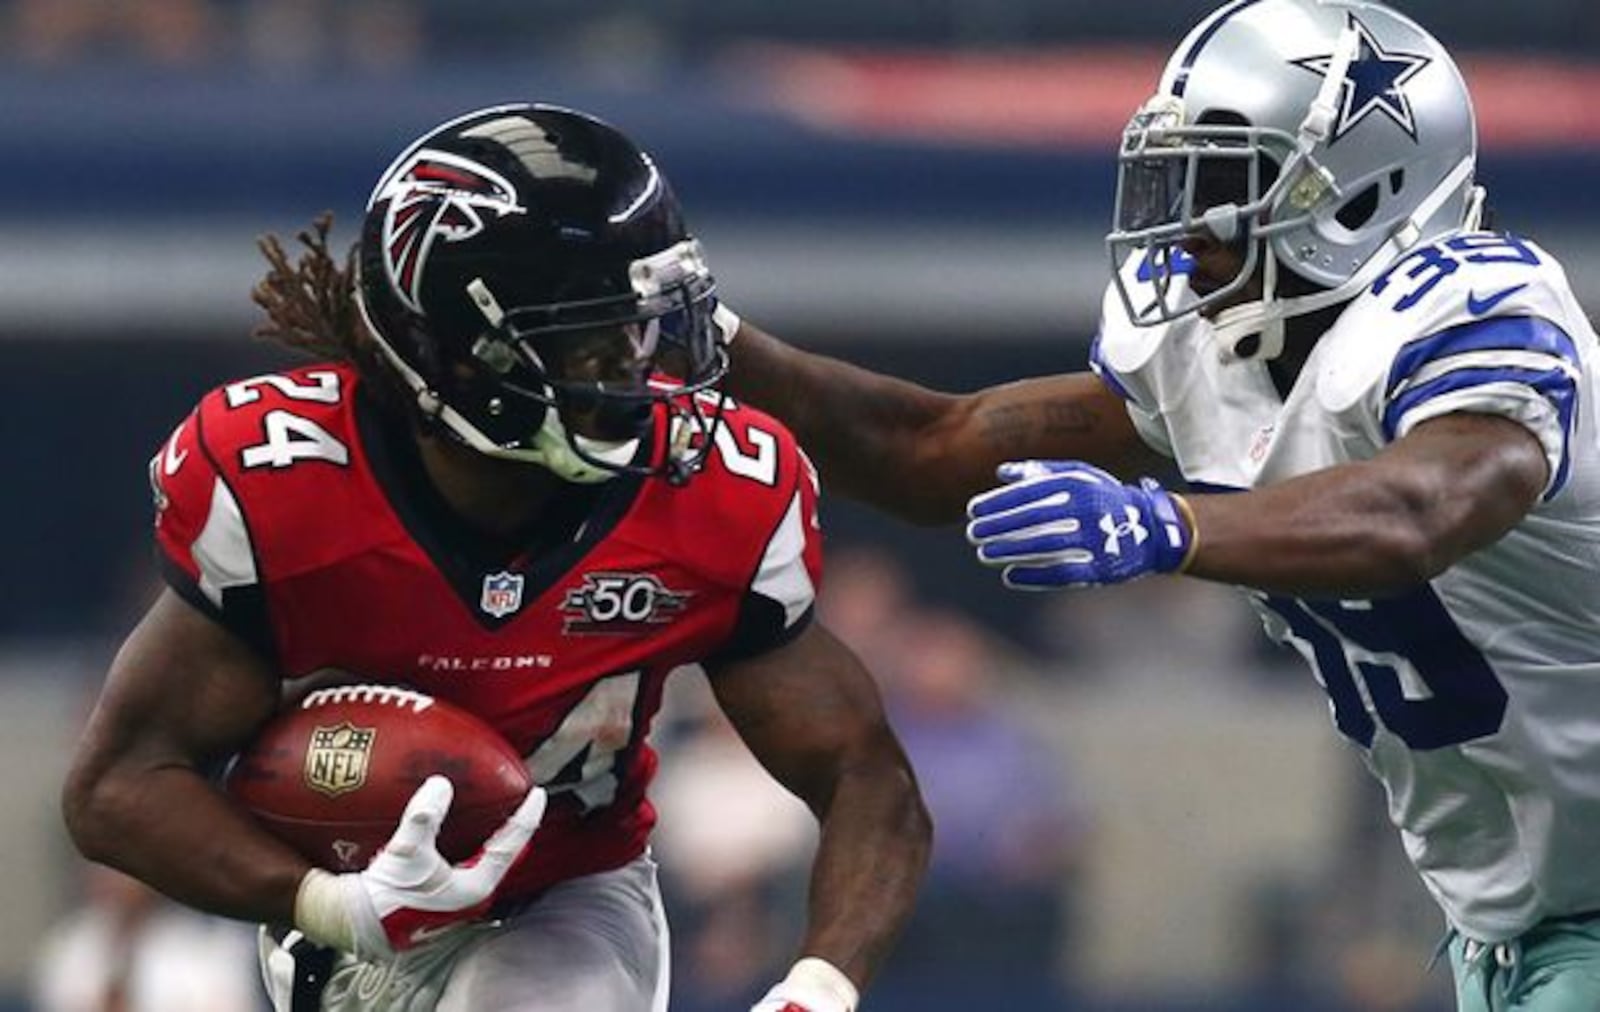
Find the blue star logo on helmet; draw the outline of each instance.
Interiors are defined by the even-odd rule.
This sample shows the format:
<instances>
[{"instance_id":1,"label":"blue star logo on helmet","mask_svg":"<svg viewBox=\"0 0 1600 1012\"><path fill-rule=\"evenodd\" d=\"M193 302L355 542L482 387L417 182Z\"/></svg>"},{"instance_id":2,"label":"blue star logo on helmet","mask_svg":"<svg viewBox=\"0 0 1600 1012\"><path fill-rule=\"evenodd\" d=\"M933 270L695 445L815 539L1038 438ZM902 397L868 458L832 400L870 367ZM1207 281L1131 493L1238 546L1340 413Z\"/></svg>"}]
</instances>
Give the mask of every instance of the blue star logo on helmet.
<instances>
[{"instance_id":1,"label":"blue star logo on helmet","mask_svg":"<svg viewBox=\"0 0 1600 1012\"><path fill-rule=\"evenodd\" d=\"M1369 28L1352 14L1349 25L1358 33L1359 45L1357 54L1348 67L1343 87L1340 115L1328 144L1335 143L1375 111L1387 116L1416 141L1417 129L1411 102L1404 86L1432 62L1431 58L1419 54L1385 50ZM1294 65L1325 77L1330 70L1335 55L1326 54L1292 61Z\"/></svg>"}]
</instances>

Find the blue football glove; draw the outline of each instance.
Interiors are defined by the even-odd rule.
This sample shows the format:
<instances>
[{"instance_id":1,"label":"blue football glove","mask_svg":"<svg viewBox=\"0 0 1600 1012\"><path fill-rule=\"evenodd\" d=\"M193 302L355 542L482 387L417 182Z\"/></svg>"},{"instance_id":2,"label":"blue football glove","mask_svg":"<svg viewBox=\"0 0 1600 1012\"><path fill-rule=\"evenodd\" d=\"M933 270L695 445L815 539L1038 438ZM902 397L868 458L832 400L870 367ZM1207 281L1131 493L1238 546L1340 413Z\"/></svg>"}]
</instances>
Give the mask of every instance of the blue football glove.
<instances>
[{"instance_id":1,"label":"blue football glove","mask_svg":"<svg viewBox=\"0 0 1600 1012\"><path fill-rule=\"evenodd\" d=\"M972 498L968 505L967 539L976 546L979 562L1003 569L1003 583L1013 589L1037 590L1117 584L1153 574L1181 572L1187 565L1194 543L1194 529L1186 504L1149 477L1129 486L1101 469L1076 461L1034 461L1003 463L997 475L1008 484Z\"/></svg>"}]
</instances>

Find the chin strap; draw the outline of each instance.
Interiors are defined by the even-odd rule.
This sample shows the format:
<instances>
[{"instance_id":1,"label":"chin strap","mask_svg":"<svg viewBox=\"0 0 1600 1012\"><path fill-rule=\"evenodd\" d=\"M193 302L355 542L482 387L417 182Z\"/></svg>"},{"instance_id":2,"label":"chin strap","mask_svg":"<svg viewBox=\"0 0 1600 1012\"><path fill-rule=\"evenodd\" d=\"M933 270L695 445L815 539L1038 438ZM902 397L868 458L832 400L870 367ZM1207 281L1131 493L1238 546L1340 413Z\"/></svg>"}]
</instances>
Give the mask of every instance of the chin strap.
<instances>
[{"instance_id":1,"label":"chin strap","mask_svg":"<svg viewBox=\"0 0 1600 1012\"><path fill-rule=\"evenodd\" d=\"M1223 310L1215 318L1213 324L1222 347L1221 357L1225 363L1253 359L1269 361L1281 354L1285 338L1285 317L1291 313L1273 314L1269 308L1286 304L1276 298L1279 264L1268 242L1263 250L1263 295L1260 301ZM1311 191L1321 197L1331 190L1329 181L1312 156L1330 137L1340 112L1340 99L1350 66L1359 55L1360 37L1353 25L1346 25L1341 33L1322 84L1298 130L1298 160L1304 167L1297 171L1305 173L1316 186ZM1259 307L1264 311L1259 315L1237 311Z\"/></svg>"},{"instance_id":2,"label":"chin strap","mask_svg":"<svg viewBox=\"0 0 1600 1012\"><path fill-rule=\"evenodd\" d=\"M487 455L539 464L550 470L562 479L579 484L597 484L616 477L620 469L631 462L638 449L639 440L611 441L596 440L579 434L568 434L560 419L558 411L553 408L547 412L543 423L533 438L531 447L524 449L507 449L490 444L483 452ZM614 465L616 469L600 466L591 459Z\"/></svg>"},{"instance_id":3,"label":"chin strap","mask_svg":"<svg viewBox=\"0 0 1600 1012\"><path fill-rule=\"evenodd\" d=\"M1478 231L1483 228L1487 199L1487 191L1482 185L1475 185L1469 190L1466 213L1464 217L1463 230L1469 232Z\"/></svg>"},{"instance_id":4,"label":"chin strap","mask_svg":"<svg viewBox=\"0 0 1600 1012\"><path fill-rule=\"evenodd\" d=\"M1218 313L1212 322L1214 335L1220 346L1219 354L1222 361L1228 363L1258 359L1268 362L1282 353L1286 332L1285 313L1273 312L1289 301L1275 299L1279 260L1268 247L1264 251L1263 274L1263 296L1261 300L1229 308Z\"/></svg>"},{"instance_id":5,"label":"chin strap","mask_svg":"<svg viewBox=\"0 0 1600 1012\"><path fill-rule=\"evenodd\" d=\"M1302 151L1308 153L1329 139L1340 114L1342 93L1351 66L1359 56L1360 36L1353 23L1348 23L1341 32L1320 88L1299 128L1300 146Z\"/></svg>"},{"instance_id":6,"label":"chin strap","mask_svg":"<svg viewBox=\"0 0 1600 1012\"><path fill-rule=\"evenodd\" d=\"M724 344L731 346L740 329L742 322L740 316L719 299L712 314L712 321L720 333Z\"/></svg>"}]
</instances>

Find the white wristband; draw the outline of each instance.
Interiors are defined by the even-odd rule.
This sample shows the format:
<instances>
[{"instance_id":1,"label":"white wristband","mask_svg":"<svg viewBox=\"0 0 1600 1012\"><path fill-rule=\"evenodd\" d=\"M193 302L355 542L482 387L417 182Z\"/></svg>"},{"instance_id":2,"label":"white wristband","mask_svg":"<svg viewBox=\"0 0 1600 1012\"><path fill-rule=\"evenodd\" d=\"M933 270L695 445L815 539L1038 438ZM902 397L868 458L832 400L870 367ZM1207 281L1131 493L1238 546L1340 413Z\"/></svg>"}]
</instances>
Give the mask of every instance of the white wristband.
<instances>
[{"instance_id":1,"label":"white wristband","mask_svg":"<svg viewBox=\"0 0 1600 1012\"><path fill-rule=\"evenodd\" d=\"M297 892L294 907L294 926L317 943L350 952L355 950L355 929L344 895L344 884L339 877L321 869L311 869L301 880Z\"/></svg>"},{"instance_id":2,"label":"white wristband","mask_svg":"<svg viewBox=\"0 0 1600 1012\"><path fill-rule=\"evenodd\" d=\"M786 978L773 990L802 1005L810 1012L854 1012L860 995L854 983L840 970L827 961L817 957L803 957L795 963Z\"/></svg>"},{"instance_id":3,"label":"white wristband","mask_svg":"<svg viewBox=\"0 0 1600 1012\"><path fill-rule=\"evenodd\" d=\"M724 344L731 345L741 325L741 318L724 303L719 301L713 312L712 321L721 333Z\"/></svg>"}]
</instances>

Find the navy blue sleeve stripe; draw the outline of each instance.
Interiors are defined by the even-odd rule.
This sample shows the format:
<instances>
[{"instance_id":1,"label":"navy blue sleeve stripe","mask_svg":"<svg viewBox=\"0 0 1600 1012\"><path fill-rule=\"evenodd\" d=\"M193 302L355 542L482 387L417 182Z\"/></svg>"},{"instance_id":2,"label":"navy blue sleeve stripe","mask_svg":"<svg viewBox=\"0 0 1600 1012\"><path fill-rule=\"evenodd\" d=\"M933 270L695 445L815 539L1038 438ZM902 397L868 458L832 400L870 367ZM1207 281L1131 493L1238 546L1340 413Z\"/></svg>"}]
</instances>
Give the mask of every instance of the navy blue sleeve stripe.
<instances>
[{"instance_id":1,"label":"navy blue sleeve stripe","mask_svg":"<svg viewBox=\"0 0 1600 1012\"><path fill-rule=\"evenodd\" d=\"M1392 397L1400 386L1428 363L1463 353L1500 350L1540 353L1558 357L1578 368L1579 360L1574 341L1563 329L1542 317L1496 317L1470 322L1423 337L1406 345L1396 357L1389 374L1385 397Z\"/></svg>"},{"instance_id":2,"label":"navy blue sleeve stripe","mask_svg":"<svg viewBox=\"0 0 1600 1012\"><path fill-rule=\"evenodd\" d=\"M1573 373L1563 369L1535 370L1510 367L1460 368L1417 384L1389 402L1383 414L1382 425L1386 439L1393 441L1405 416L1424 403L1455 392L1485 385L1511 383L1531 388L1545 398L1557 412L1563 436L1560 465L1545 498L1553 497L1565 484L1570 465L1569 443L1572 438L1579 393Z\"/></svg>"},{"instance_id":3,"label":"navy blue sleeve stripe","mask_svg":"<svg viewBox=\"0 0 1600 1012\"><path fill-rule=\"evenodd\" d=\"M1108 366L1104 362L1102 351L1102 334L1098 331L1092 341L1089 356L1089 362L1092 370L1114 393L1125 401L1133 403L1134 399Z\"/></svg>"}]
</instances>

